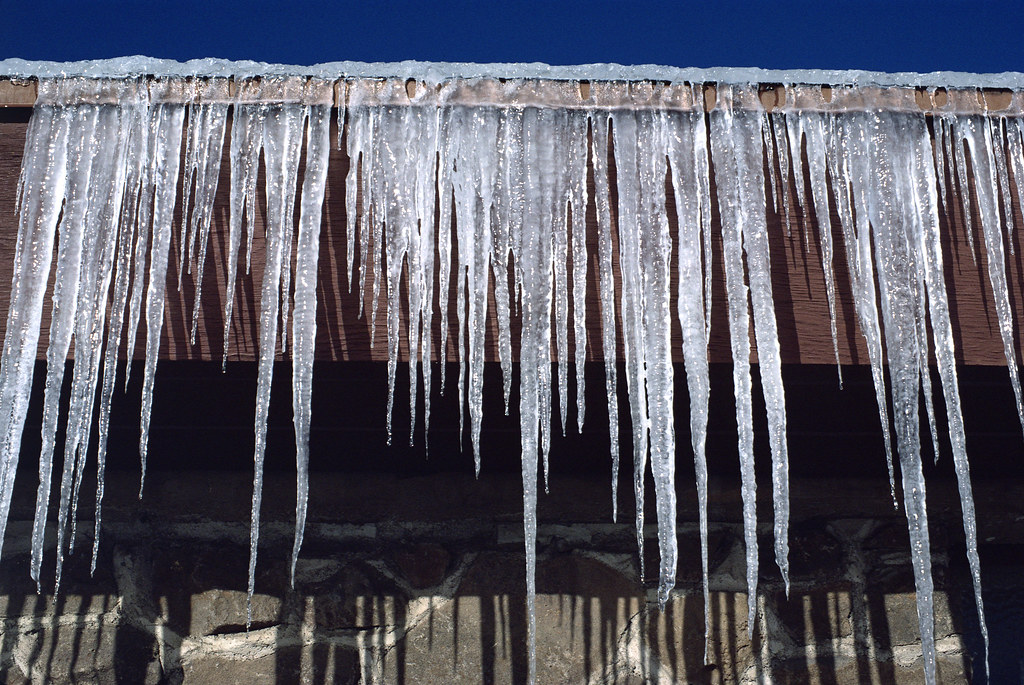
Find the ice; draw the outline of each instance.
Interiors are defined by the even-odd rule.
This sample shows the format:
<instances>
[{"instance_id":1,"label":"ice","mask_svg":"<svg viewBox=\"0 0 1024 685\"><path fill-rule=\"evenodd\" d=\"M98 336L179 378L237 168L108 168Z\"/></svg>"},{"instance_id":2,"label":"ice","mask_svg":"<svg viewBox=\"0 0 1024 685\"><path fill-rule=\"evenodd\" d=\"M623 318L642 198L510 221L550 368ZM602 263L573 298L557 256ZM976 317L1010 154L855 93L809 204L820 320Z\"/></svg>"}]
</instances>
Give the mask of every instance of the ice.
<instances>
[{"instance_id":1,"label":"ice","mask_svg":"<svg viewBox=\"0 0 1024 685\"><path fill-rule=\"evenodd\" d=\"M805 141L808 161L807 168L820 247L822 265L830 318L830 328L840 387L842 386L842 375L838 345L836 311L835 280L833 265L834 251L832 236L832 227L828 199L828 185L826 151L826 126L822 116L819 112L807 111L786 119L797 149L801 149L800 140ZM799 189L804 187L804 178L798 178L796 182Z\"/></svg>"},{"instance_id":2,"label":"ice","mask_svg":"<svg viewBox=\"0 0 1024 685\"><path fill-rule=\"evenodd\" d=\"M569 112L567 155L568 159L569 201L571 216L572 299L574 360L576 375L576 398L577 430L582 433L585 417L585 367L587 346L586 309L588 253L586 239L586 210L588 203L587 172L588 148L588 118L583 112Z\"/></svg>"},{"instance_id":3,"label":"ice","mask_svg":"<svg viewBox=\"0 0 1024 685\"><path fill-rule=\"evenodd\" d=\"M71 126L71 113L48 103L47 99L63 93L64 82L43 80L39 85L41 103L30 122L25 143L25 155L19 183L19 225L15 256L15 267L3 349L0 359L0 400L3 410L0 414L0 535L2 542L12 497L37 348L46 282L49 275L56 229L64 198L68 174L68 144ZM43 532L37 524L33 532L33 566ZM42 477L44 465L41 459L40 472Z\"/></svg>"},{"instance_id":4,"label":"ice","mask_svg":"<svg viewBox=\"0 0 1024 685\"><path fill-rule=\"evenodd\" d=\"M138 230L136 223L138 216L139 195L148 165L146 144L149 105L146 91L137 86L131 101L125 103L124 135L128 152L124 197L117 245L116 272L103 361L103 378L98 415L97 479L96 508L91 569L95 573L99 549L104 489L104 480L110 410L116 381L119 348L129 292L132 250Z\"/></svg>"},{"instance_id":5,"label":"ice","mask_svg":"<svg viewBox=\"0 0 1024 685\"><path fill-rule=\"evenodd\" d=\"M625 362L631 420L634 467L635 528L640 554L641 577L644 577L644 483L649 447L649 420L647 414L647 388L644 359L644 310L642 273L640 224L641 220L640 171L637 150L640 125L637 120L638 114L628 111L612 113L614 153L617 178L618 200L619 260L622 282L621 304L623 351Z\"/></svg>"},{"instance_id":6,"label":"ice","mask_svg":"<svg viewBox=\"0 0 1024 685\"><path fill-rule=\"evenodd\" d=\"M538 455L546 459L545 434L550 432L550 365L552 300L551 239L557 196L555 182L552 136L554 132L553 112L530 107L523 112L524 211L521 228L514 229L513 244L517 246L515 255L521 269L522 327L522 342L520 360L520 409L524 511L524 533L526 549L529 683L536 682L536 655L535 581L536 551Z\"/></svg>"},{"instance_id":7,"label":"ice","mask_svg":"<svg viewBox=\"0 0 1024 685\"><path fill-rule=\"evenodd\" d=\"M292 347L293 369L292 376L293 420L295 435L297 480L296 518L295 533L291 565L291 581L294 586L295 567L302 544L307 509L309 448L313 371L316 332L317 280L322 206L324 201L330 145L331 107L329 103L310 106L308 113L308 125L306 133L306 157L302 189L295 272L294 312L292 330ZM330 83L310 83L310 90L319 91L322 99L330 94Z\"/></svg>"},{"instance_id":8,"label":"ice","mask_svg":"<svg viewBox=\"0 0 1024 685\"><path fill-rule=\"evenodd\" d=\"M991 129L984 117L976 115L957 115L951 122L958 166L964 165L963 154L959 154L965 141L973 170L983 238L987 259L987 266L1008 370L1015 398L1018 416L1024 431L1024 405L1016 358L1012 307L1009 299L999 204L1000 190ZM969 214L968 194L960 193L964 200L964 212Z\"/></svg>"},{"instance_id":9,"label":"ice","mask_svg":"<svg viewBox=\"0 0 1024 685\"><path fill-rule=\"evenodd\" d=\"M139 495L142 495L145 479L149 429L156 369L164 317L164 301L166 290L166 276L176 195L185 107L179 104L160 103L154 106L151 120L153 136L153 175L152 230L150 242L149 275L146 293L146 314L147 330L139 442L141 466Z\"/></svg>"},{"instance_id":10,"label":"ice","mask_svg":"<svg viewBox=\"0 0 1024 685\"><path fill-rule=\"evenodd\" d=\"M283 104L270 107L264 121L262 141L266 171L267 237L267 255L261 287L259 318L258 372L255 423L254 474L251 525L247 617L247 627L252 621L252 595L254 591L262 493L263 466L271 385L278 341L278 326L281 308L288 308L288 301L281 302L282 273L291 267L285 260L285 244L294 240L294 213L289 211L294 205L302 138L309 108L294 104ZM312 136L311 141L319 143L319 136ZM304 419L296 419L298 427Z\"/></svg>"},{"instance_id":11,"label":"ice","mask_svg":"<svg viewBox=\"0 0 1024 685\"><path fill-rule=\"evenodd\" d=\"M888 403L883 362L882 336L877 304L874 263L872 256L870 225L866 218L866 200L864 196L864 185L868 180L854 174L853 161L860 131L849 119L837 117L831 118L826 147L829 172L837 189L836 198L847 259L849 279L859 326L866 345L882 432L892 501L897 506Z\"/></svg>"},{"instance_id":12,"label":"ice","mask_svg":"<svg viewBox=\"0 0 1024 685\"><path fill-rule=\"evenodd\" d=\"M227 262L227 279L224 320L224 345L222 366L226 366L231 336L231 325L237 277L238 259L243 228L247 235L246 272L250 266L256 207L256 187L258 164L260 155L263 123L266 115L266 106L247 101L257 98L261 92L259 83L249 80L238 84L239 101L234 108L231 128L230 155L231 173L229 231Z\"/></svg>"},{"instance_id":13,"label":"ice","mask_svg":"<svg viewBox=\"0 0 1024 685\"><path fill-rule=\"evenodd\" d=\"M42 450L39 460L39 484L33 531L31 576L39 585L44 539L44 531L47 519L54 451L57 430L59 403L67 357L73 335L78 302L78 286L81 269L85 210L87 206L85 198L91 166L83 160L87 150L91 149L97 114L94 107L84 106L79 108L63 108L55 116L75 129L77 140L70 150L64 151L67 157L67 167L58 171L67 177L67 209L60 223L56 273L52 298L52 309L50 329L50 342L47 349L47 370L44 394L44 406L41 438ZM36 144L30 130L28 144Z\"/></svg>"},{"instance_id":14,"label":"ice","mask_svg":"<svg viewBox=\"0 0 1024 685\"><path fill-rule=\"evenodd\" d=\"M765 207L761 129L763 113L757 111L757 94L752 88L728 87L719 91L720 108L713 112L711 134L722 219L723 243L733 357L745 532L747 550L748 626L752 632L756 610L757 554L751 382L749 363L750 345L748 292L753 308L754 329L762 386L767 410L772 458L772 485L774 514L775 556L788 592L788 465L784 392L781 377L781 363L772 296Z\"/></svg>"},{"instance_id":15,"label":"ice","mask_svg":"<svg viewBox=\"0 0 1024 685\"><path fill-rule=\"evenodd\" d=\"M935 656L931 564L923 472L922 467L918 410L922 375L929 372L920 348L928 342L919 338L923 327L905 324L922 316L922 273L918 255L913 249L912 237L918 227L913 220L914 202L903 185L909 156L912 161L913 151L907 143L909 125L915 123L911 117L882 113L846 114L860 135L853 145L854 185L861 184L867 200L865 208L872 227L877 258L876 265L886 348L890 369L895 429L902 477L903 499L909 527L926 682L935 683Z\"/></svg>"},{"instance_id":16,"label":"ice","mask_svg":"<svg viewBox=\"0 0 1024 685\"><path fill-rule=\"evenodd\" d=\"M701 204L698 178L702 165L699 156L704 154L703 167L707 165L706 148L697 144L697 138L704 139L703 113L698 112L688 115L671 115L666 118L667 154L671 172L679 235L677 256L679 273L678 280L677 315L682 333L686 378L690 401L690 436L694 459L701 544L701 561L705 624L705 662L709 657L709 645L711 638L711 614L708 581L708 483L706 445L710 384L707 351L707 330L701 290L703 280Z\"/></svg>"},{"instance_id":17,"label":"ice","mask_svg":"<svg viewBox=\"0 0 1024 685\"><path fill-rule=\"evenodd\" d=\"M228 104L203 102L204 92L200 89L196 102L190 105L189 119L187 135L189 146L186 152L186 172L183 190L182 235L184 239L185 221L189 220L188 240L181 240L179 263L179 288L182 268L186 260L185 249L186 242L189 249L187 258L190 274L195 263L195 290L190 337L190 341L194 346L201 304L202 287L214 201L219 179L228 110ZM189 216L189 194L193 173L195 177L194 205ZM194 252L198 243L198 253Z\"/></svg>"},{"instance_id":18,"label":"ice","mask_svg":"<svg viewBox=\"0 0 1024 685\"><path fill-rule=\"evenodd\" d=\"M689 397L689 436L695 467L707 644L710 640L707 441L712 294L712 202L718 202L738 435L750 631L756 622L758 567L751 332L756 350L770 444L775 558L788 591L788 460L786 407L768 231L766 187L785 222L814 213L822 268L837 367L838 250L843 248L857 322L866 343L894 499L893 427L910 538L927 683L935 681L931 575L919 413L922 394L935 455L942 441L931 392L930 357L934 354L961 501L968 559L986 651L975 516L938 217L960 198L971 245L971 212L977 211L997 317L1022 427L1024 423L1003 240L1013 249L1011 194L1024 195L1024 126L1016 112L995 114L957 100L931 123L915 108L834 107L854 92L844 82L931 84L936 77L830 73L831 104L816 87L790 86L782 108L764 113L750 73L509 65L504 83L470 65L389 65L389 73L415 74L414 80L366 78L369 65L321 65L291 79L289 68L270 67L258 79L240 66L230 94L221 62L201 62L211 78L43 79L29 129L18 193L19 229L7 330L0 362L0 540L11 501L48 280L54 278L41 426L42 441L30 574L39 583L55 462L60 456L57 567L74 547L76 511L96 420L98 470L93 565L98 551L109 421L123 336L131 359L143 311L147 327L139 441L143 478L170 259L195 281L190 336L195 341L213 210L229 119L230 185L223 354L227 361L243 236L249 270L257 226L266 225L266 258L260 284L249 590L254 592L270 390L277 355L290 353L297 478L292 574L302 545L307 512L319 246L335 93L341 93L338 145L347 150L347 287L358 281L360 312L368 305L372 338L382 309L388 356L387 441L390 433L402 336L408 345L410 444L416 432L421 381L425 436L429 428L433 359L457 361L460 428L467 415L476 473L481 472L485 357L493 330L506 413L512 398L513 350L518 341L529 681L536 680L535 586L538 479L548 488L554 405L564 433L575 405L577 430L584 425L588 315L600 321L612 467L612 516L616 517L619 457L618 360L625 368L633 460L635 528L643 577L647 464L654 482L659 552L657 598L662 607L669 601L677 573L675 375L681 358ZM179 70L175 64L133 59L75 67L84 70ZM597 75L657 73L692 84L602 81ZM703 81L716 81L717 104L705 114ZM68 406L64 448L56 449L62 399ZM72 344L75 351L69 398L60 397ZM773 81L805 84L812 73L784 72ZM46 71L50 66L5 61L0 69ZM183 198L177 248L172 255L178 192ZM527 75L569 75L562 81L530 82ZM591 201L597 226L589 237L586 222ZM675 213L670 217L665 185L670 179ZM801 214L788 205L791 183Z\"/></svg>"},{"instance_id":19,"label":"ice","mask_svg":"<svg viewBox=\"0 0 1024 685\"><path fill-rule=\"evenodd\" d=\"M609 181L607 167L609 144L608 134L610 117L605 115L592 115L590 123L592 135L591 161L594 169L595 201L599 229L598 252L601 307L602 341L609 423L609 449L612 467L611 480L612 508L612 520L617 521L619 454L616 325L614 295L615 291Z\"/></svg>"},{"instance_id":20,"label":"ice","mask_svg":"<svg viewBox=\"0 0 1024 685\"><path fill-rule=\"evenodd\" d=\"M971 573L977 611L984 644L986 678L988 674L989 639L983 608L974 501L969 471L964 424L957 378L954 335L945 285L934 175L943 173L942 167L933 168L932 150L924 120L916 117L909 139L905 182L913 201L911 244L918 254L919 265L927 291L932 338L946 409L947 422L962 509L968 561Z\"/></svg>"}]
</instances>

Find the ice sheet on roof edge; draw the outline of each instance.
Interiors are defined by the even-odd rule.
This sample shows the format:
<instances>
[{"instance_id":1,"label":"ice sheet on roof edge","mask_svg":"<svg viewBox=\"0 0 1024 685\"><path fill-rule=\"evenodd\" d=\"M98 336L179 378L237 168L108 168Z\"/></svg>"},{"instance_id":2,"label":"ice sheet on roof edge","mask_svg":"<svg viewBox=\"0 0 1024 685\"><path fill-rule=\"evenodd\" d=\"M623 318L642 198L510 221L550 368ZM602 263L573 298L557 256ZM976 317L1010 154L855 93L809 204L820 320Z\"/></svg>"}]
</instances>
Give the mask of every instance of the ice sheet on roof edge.
<instances>
[{"instance_id":1,"label":"ice sheet on roof edge","mask_svg":"<svg viewBox=\"0 0 1024 685\"><path fill-rule=\"evenodd\" d=\"M725 67L705 68L641 65L599 64L556 66L539 63L458 63L410 61L394 62L372 62L338 61L309 66L274 64L246 60L236 61L214 58L196 59L185 62L141 56L71 62L33 61L16 58L0 60L0 78L41 78L67 76L110 78L144 75L176 77L201 75L206 76L240 77L261 75L310 76L333 79L349 77L407 78L428 82L440 82L451 79L487 77L504 78L536 78L560 80L605 80L689 82L712 82L732 84L770 83L904 87L989 88L1024 89L1024 73L1010 72L991 74L945 71L925 73L905 72L890 73L860 70L729 68Z\"/></svg>"}]
</instances>

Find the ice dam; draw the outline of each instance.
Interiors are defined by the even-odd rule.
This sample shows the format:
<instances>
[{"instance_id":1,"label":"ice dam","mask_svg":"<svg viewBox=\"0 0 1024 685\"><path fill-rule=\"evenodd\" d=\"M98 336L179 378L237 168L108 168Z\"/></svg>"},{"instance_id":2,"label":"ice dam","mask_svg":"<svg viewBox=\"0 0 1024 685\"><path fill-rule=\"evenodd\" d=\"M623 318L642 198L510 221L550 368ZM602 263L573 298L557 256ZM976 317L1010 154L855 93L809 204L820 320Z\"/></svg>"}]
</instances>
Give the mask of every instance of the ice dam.
<instances>
[{"instance_id":1,"label":"ice dam","mask_svg":"<svg viewBox=\"0 0 1024 685\"><path fill-rule=\"evenodd\" d=\"M0 540L9 514L44 310L50 311L38 489L29 574L39 583L50 498L58 502L57 577L71 547L84 472L97 472L94 558L99 545L110 406L123 378L119 356L145 338L139 445L143 492L149 424L167 288L181 287L183 268L198 273L191 332L195 338L216 193L225 151L230 164L228 295L250 263L257 200L265 202L266 258L258 282L258 376L255 408L249 593L254 589L270 388L278 344L291 356L297 495L292 570L301 551L306 510L320 239L330 150L343 147L352 163L340 193L346 200L344 279L372 305L360 314L388 331L387 441L416 437L391 435L399 354L399 337L408 341L411 425L420 411L429 438L431 397L455 391L477 472L487 464L480 445L486 317L494 312L506 410L520 419L530 679L535 681L534 581L537 489L546 488L552 432L583 429L586 413L608 412L612 502L622 455L632 456L637 541L642 549L645 496L657 502L657 597L664 606L677 577L675 455L693 454L700 518L706 625L708 633L707 454L710 311L720 307L728 320L742 489L750 627L757 609L758 554L771 554L787 587L789 510L786 401L772 284L767 212L798 207L818 219L802 240L817 242L836 347L836 282L846 279L868 355L892 493L908 521L926 680L935 683L932 590L921 440L952 456L958 481L968 562L987 651L972 493L944 268L939 206L957 202L979 236L1018 412L1024 425L1005 252L1012 248L1011 193L1024 200L1024 77L670 69L657 67L339 63L305 68L205 60L186 64L134 58L76 64L0 62L0 74L38 83L17 193L18 234L10 305L0 367ZM774 548L758 549L754 441L754 373L760 376L771 466ZM604 362L607 406L584 406L583 368L589 343ZM689 415L673 416L674 374L685 375ZM989 111L981 87L1010 90L1009 106ZM449 329L456 331L457 378L444 375ZM725 297L712 297L711 260L724 264ZM226 297L222 314L226 342L230 339L233 298ZM598 236L587 242L587 208L596 213ZM773 84L776 105L765 108L761 84ZM616 397L624 382L629 414L620 416ZM596 318L601 340L587 341L588 317ZM966 188L968 166L974 174L977 196L950 187ZM846 269L832 268L837 247L846 253ZM586 293L599 292L599 309L585 307ZM618 444L620 422L632 434L630 444ZM653 476L654 493L643 491L648 469Z\"/></svg>"}]
</instances>

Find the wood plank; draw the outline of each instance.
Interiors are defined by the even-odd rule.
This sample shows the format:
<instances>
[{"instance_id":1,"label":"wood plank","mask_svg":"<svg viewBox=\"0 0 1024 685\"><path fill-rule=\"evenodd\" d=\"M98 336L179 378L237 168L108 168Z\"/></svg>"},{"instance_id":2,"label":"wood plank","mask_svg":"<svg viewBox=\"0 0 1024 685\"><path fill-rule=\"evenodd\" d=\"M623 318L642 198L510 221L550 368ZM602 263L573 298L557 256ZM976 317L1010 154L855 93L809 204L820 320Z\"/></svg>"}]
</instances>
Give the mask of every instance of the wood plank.
<instances>
[{"instance_id":1,"label":"wood plank","mask_svg":"<svg viewBox=\"0 0 1024 685\"><path fill-rule=\"evenodd\" d=\"M811 210L797 208L795 187L791 184L790 233L778 211L768 208L775 304L783 363L831 364L834 360L817 234L819 223ZM331 152L320 258L317 357L324 360L386 360L387 351L383 306L374 332L370 292L364 299L365 316L359 317L359 294L346 286L346 216L344 185L349 163L343 147ZM1005 365L980 236L967 236L959 210L940 217L944 237L944 260L959 361L966 364ZM178 291L176 258L172 258L162 354L171 359L220 360L223 348L223 308L226 296L229 164L225 153L215 210L196 345L189 345L194 280L186 271ZM7 311L16 234L15 195L29 110L12 109L0 116L0 311ZM255 359L258 291L264 260L265 241L256 232L251 275L241 269L230 342L229 360ZM846 275L845 255L838 229L838 215L831 216L836 250L838 337L840 357L845 364L867 364L866 350L854 322L854 306ZM729 362L730 356L717 203L713 201L714 249L714 292L710 354L712 362ZM596 243L597 229L592 176L586 228L591 261L588 266L588 359L601 359ZM1015 333L1019 349L1024 341L1024 249L1017 231L1013 234L1014 254L1007 254L1010 295L1016 318ZM487 336L487 359L496 360L495 318L490 315ZM455 359L455 324L453 291L448 342L448 359ZM50 308L47 301L38 357L44 357ZM667 181L668 212L675 231L674 199ZM1022 221L1016 195L1012 193L1012 212L1018 227ZM135 358L142 354L145 333L140 332ZM400 358L406 359L405 333L401 335ZM974 242L977 264L971 258L968 241ZM441 333L434 330L435 350ZM263 206L256 212L261 223ZM177 236L171 252L177 253Z\"/></svg>"}]
</instances>

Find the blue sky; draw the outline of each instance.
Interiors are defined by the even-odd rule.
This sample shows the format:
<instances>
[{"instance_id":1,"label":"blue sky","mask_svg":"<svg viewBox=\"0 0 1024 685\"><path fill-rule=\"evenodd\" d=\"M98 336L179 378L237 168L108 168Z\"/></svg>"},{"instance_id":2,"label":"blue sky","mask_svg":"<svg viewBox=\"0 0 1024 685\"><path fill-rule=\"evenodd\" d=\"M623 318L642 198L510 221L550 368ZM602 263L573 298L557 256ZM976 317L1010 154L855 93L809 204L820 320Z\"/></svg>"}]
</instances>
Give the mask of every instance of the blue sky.
<instances>
[{"instance_id":1,"label":"blue sky","mask_svg":"<svg viewBox=\"0 0 1024 685\"><path fill-rule=\"evenodd\" d=\"M140 54L169 58L219 57L302 64L339 60L390 61L409 59L440 61L537 61L559 64L603 62L668 64L674 66L755 66L769 68L852 68L891 71L965 70L979 72L1024 71L1024 13L1021 2L994 1L864 2L725 1L696 3L643 1L537 2L486 0L451 2L356 2L334 1L239 3L187 0L179 2L22 0L4 7L4 24L0 31L0 57L70 60Z\"/></svg>"}]
</instances>

